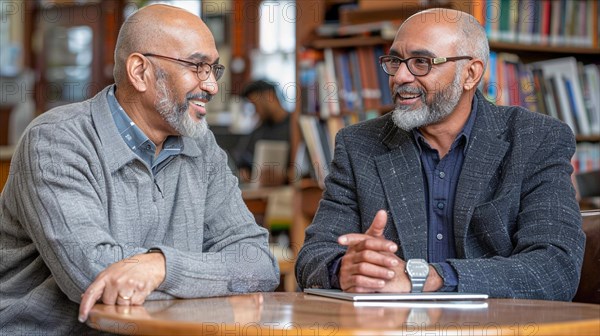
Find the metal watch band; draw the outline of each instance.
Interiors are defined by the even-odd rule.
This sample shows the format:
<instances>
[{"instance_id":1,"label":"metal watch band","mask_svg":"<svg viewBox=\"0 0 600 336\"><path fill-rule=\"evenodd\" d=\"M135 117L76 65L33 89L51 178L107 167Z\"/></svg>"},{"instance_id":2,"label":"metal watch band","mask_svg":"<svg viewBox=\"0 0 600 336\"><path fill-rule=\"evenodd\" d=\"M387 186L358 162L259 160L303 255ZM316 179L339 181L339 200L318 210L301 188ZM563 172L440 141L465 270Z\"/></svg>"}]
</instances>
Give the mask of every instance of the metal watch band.
<instances>
[{"instance_id":1,"label":"metal watch band","mask_svg":"<svg viewBox=\"0 0 600 336\"><path fill-rule=\"evenodd\" d=\"M420 293L423 291L423 287L426 279L413 279L415 278L411 279L411 286L412 284L411 291L413 293Z\"/></svg>"}]
</instances>

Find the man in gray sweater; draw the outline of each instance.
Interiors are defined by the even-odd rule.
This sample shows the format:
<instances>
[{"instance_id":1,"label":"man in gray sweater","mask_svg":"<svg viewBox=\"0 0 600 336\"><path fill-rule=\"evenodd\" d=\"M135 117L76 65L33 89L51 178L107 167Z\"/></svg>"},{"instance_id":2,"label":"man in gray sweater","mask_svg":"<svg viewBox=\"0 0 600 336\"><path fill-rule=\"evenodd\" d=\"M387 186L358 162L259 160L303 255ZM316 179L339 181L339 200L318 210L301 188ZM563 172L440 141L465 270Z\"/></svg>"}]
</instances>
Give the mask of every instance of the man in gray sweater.
<instances>
[{"instance_id":1,"label":"man in gray sweater","mask_svg":"<svg viewBox=\"0 0 600 336\"><path fill-rule=\"evenodd\" d=\"M243 202L237 181L228 169L226 154L217 145L206 124L206 104L218 90L217 81L223 73L212 34L199 17L176 7L153 5L140 10L127 19L120 31L115 52L114 83L89 100L57 108L40 115L26 130L14 154L9 178L0 198L0 334L70 334L88 331L85 321L92 306L97 301L113 305L141 305L145 300L204 297L273 290L279 283L278 263L268 251L268 231L259 227Z\"/></svg>"}]
</instances>

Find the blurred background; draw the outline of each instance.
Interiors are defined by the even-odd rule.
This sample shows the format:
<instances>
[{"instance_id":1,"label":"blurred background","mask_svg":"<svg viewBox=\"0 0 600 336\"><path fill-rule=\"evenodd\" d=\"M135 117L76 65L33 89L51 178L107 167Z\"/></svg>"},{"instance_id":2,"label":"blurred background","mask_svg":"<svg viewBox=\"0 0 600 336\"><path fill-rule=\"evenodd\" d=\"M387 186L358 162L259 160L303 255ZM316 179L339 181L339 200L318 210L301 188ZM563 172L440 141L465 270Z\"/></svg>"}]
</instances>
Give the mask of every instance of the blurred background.
<instances>
[{"instance_id":1,"label":"blurred background","mask_svg":"<svg viewBox=\"0 0 600 336\"><path fill-rule=\"evenodd\" d=\"M53 107L86 99L94 95L112 82L113 54L118 30L125 18L138 8L153 3L165 3L184 8L202 17L214 35L222 64L226 65L225 75L220 81L220 92L209 104L208 121L221 146L228 150L233 148L241 136L251 131L258 121L252 104L238 96L245 85L253 79L265 79L278 84L281 104L290 113L295 107L295 15L294 1L240 1L236 0L184 1L81 0L77 1L46 0L32 1L14 1L0 0L0 77L2 86L0 100L0 146L15 145L23 130L34 117Z\"/></svg>"}]
</instances>

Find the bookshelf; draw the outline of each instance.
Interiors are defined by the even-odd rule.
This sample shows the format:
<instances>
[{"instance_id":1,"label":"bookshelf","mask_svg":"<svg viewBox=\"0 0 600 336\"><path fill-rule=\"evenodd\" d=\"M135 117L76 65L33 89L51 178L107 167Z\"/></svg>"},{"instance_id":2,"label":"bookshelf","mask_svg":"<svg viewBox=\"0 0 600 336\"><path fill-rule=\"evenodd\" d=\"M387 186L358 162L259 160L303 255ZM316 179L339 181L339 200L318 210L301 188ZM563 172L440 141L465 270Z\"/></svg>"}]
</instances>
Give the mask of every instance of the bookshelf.
<instances>
[{"instance_id":1,"label":"bookshelf","mask_svg":"<svg viewBox=\"0 0 600 336\"><path fill-rule=\"evenodd\" d=\"M401 20L422 9L430 7L449 7L473 14L476 18L486 20L486 9L500 10L505 1L514 6L509 8L509 16L518 23L519 10L524 10L537 23L534 15L542 16L522 6L526 3L535 6L545 5L552 7L552 1L491 0L479 1L445 1L436 3L432 1L425 5L420 2L388 2L389 8L384 7L372 8L385 4L381 1L358 1L358 5L351 8L343 8L348 1L334 1L297 1L298 13L310 13L310 15L298 15L296 36L297 46L297 79L301 91L306 88L302 86L302 74L304 53L312 53L322 58L326 50L348 50L378 46L390 46L394 35L377 34L367 33L351 36L344 35L331 37L319 37L316 32L319 27L325 23L325 13L329 13L332 7L338 6L340 11L339 17L341 25L365 25L380 21L393 20L393 24L399 25ZM490 50L496 53L505 53L517 56L521 65L568 57L572 57L585 64L599 64L598 27L598 4L593 1L584 1L585 5L569 5L566 0L556 0L560 5L569 6L571 13L575 10L585 11L587 18L596 18L585 28L592 31L591 45L569 45L568 38L563 38L561 43L539 43L543 38L531 37L531 41L525 43L517 37L511 41L499 39L490 40ZM322 185L313 179L296 180L294 227L291 239L297 250L303 242L305 228L310 222L317 208ZM575 130L579 153L583 149L590 153L585 154L588 164L573 161L577 170L582 166L594 167L600 164L600 131L587 132L583 134ZM292 153L296 153L303 138L298 121L308 114L315 118L319 117L317 113L307 113L306 102L301 99L297 103L296 111L293 116ZM347 118L366 112L343 108L343 96L340 100L339 113L332 118ZM392 105L380 104L371 108L377 115L392 110ZM316 66L316 61L308 66ZM386 85L379 90L387 90ZM324 119L330 120L331 114ZM497 20L506 20L499 16ZM586 14L590 11L597 14ZM515 27L525 28L517 24ZM536 25L530 25L535 30Z\"/></svg>"},{"instance_id":2,"label":"bookshelf","mask_svg":"<svg viewBox=\"0 0 600 336\"><path fill-rule=\"evenodd\" d=\"M122 0L105 2L93 1L82 2L64 1L48 1L43 3L39 1L25 1L19 8L24 24L24 66L34 69L36 75L34 98L38 115L51 108L91 97L113 81L112 77L113 55L119 28L122 23L126 2ZM82 46L74 47L69 45L69 40L77 39Z\"/></svg>"}]
</instances>

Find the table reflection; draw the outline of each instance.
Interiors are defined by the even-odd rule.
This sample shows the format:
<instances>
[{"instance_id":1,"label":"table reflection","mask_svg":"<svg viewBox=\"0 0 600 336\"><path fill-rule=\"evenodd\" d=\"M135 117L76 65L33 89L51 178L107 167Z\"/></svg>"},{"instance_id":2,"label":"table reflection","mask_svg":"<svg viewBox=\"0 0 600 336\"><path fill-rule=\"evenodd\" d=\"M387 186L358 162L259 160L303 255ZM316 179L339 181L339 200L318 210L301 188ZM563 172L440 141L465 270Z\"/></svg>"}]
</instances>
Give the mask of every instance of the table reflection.
<instances>
[{"instance_id":1,"label":"table reflection","mask_svg":"<svg viewBox=\"0 0 600 336\"><path fill-rule=\"evenodd\" d=\"M168 335L172 334L239 335L381 335L389 332L415 334L423 333L470 334L501 334L511 331L517 334L556 334L588 331L598 327L600 306L548 301L497 299L483 301L439 302L354 302L297 293L261 293L235 296L187 300L149 301L142 306L110 306L98 304L92 310L88 324L96 329L123 334Z\"/></svg>"}]
</instances>

